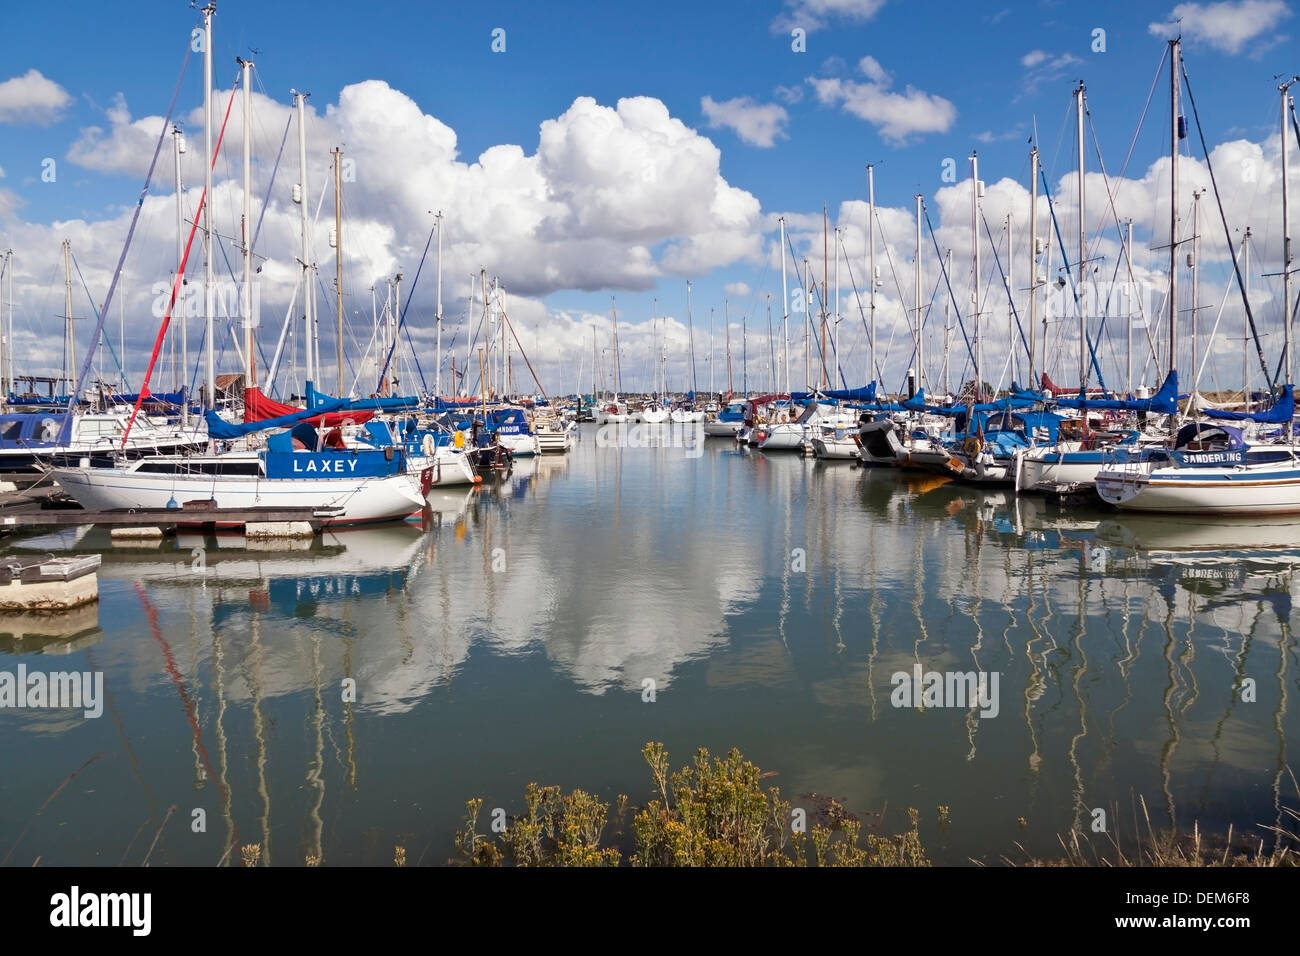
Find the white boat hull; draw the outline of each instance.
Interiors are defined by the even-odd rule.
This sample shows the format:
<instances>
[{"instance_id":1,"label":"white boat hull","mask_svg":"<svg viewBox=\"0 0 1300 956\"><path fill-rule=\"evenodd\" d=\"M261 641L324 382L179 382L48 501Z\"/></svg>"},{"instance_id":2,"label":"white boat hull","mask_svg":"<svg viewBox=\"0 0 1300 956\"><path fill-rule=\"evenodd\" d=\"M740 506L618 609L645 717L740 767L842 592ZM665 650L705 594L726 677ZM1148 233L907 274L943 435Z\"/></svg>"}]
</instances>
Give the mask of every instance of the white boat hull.
<instances>
[{"instance_id":1,"label":"white boat hull","mask_svg":"<svg viewBox=\"0 0 1300 956\"><path fill-rule=\"evenodd\" d=\"M850 438L840 439L825 437L819 437L811 439L811 444L815 455L818 459L831 460L858 460L860 451L857 442Z\"/></svg>"},{"instance_id":2,"label":"white boat hull","mask_svg":"<svg viewBox=\"0 0 1300 956\"><path fill-rule=\"evenodd\" d=\"M402 518L419 512L424 504L419 475L409 473L371 478L313 478L269 479L259 476L224 476L138 472L127 468L54 468L51 473L62 488L88 510L139 509L166 509L173 500L178 507L188 501L215 500L218 508L244 509L264 507L287 508L343 509L339 515L324 519L324 525L353 524Z\"/></svg>"},{"instance_id":3,"label":"white boat hull","mask_svg":"<svg viewBox=\"0 0 1300 956\"><path fill-rule=\"evenodd\" d=\"M1186 514L1221 515L1300 514L1300 462L1281 468L1275 466L1241 467L1225 473L1215 469L1177 468L1158 468L1148 472L1119 467L1100 471L1096 479L1097 491L1102 500L1124 510Z\"/></svg>"}]
</instances>

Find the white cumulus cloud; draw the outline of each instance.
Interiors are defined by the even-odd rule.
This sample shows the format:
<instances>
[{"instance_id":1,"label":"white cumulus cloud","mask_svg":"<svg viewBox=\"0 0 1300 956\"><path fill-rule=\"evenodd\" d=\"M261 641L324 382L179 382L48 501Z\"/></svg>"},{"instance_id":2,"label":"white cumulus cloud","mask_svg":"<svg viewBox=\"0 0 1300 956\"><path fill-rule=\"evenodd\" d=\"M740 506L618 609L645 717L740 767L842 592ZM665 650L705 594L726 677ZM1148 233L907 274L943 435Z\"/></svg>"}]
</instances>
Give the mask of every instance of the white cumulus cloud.
<instances>
[{"instance_id":1,"label":"white cumulus cloud","mask_svg":"<svg viewBox=\"0 0 1300 956\"><path fill-rule=\"evenodd\" d=\"M33 68L22 75L0 82L0 123L46 126L60 120L63 111L71 101L71 97L62 87Z\"/></svg>"},{"instance_id":2,"label":"white cumulus cloud","mask_svg":"<svg viewBox=\"0 0 1300 956\"><path fill-rule=\"evenodd\" d=\"M835 77L813 77L808 79L822 105L837 105L847 112L876 126L883 138L895 145L903 145L913 136L945 132L950 129L957 116L956 107L945 98L908 86L901 93L892 89L892 78L872 56L865 56L859 63L859 70L867 79L863 82Z\"/></svg>"},{"instance_id":3,"label":"white cumulus cloud","mask_svg":"<svg viewBox=\"0 0 1300 956\"><path fill-rule=\"evenodd\" d=\"M1175 6L1164 21L1150 23L1148 29L1153 36L1169 38L1181 33L1184 38L1232 55L1240 53L1250 41L1277 28L1283 20L1291 16L1291 10L1283 0L1242 0L1235 2L1198 3L1181 3Z\"/></svg>"},{"instance_id":4,"label":"white cumulus cloud","mask_svg":"<svg viewBox=\"0 0 1300 956\"><path fill-rule=\"evenodd\" d=\"M774 145L777 138L787 138L785 131L788 115L786 109L778 104L762 104L749 97L739 97L719 102L706 95L701 100L701 108L710 128L730 128L745 142L763 148L769 148Z\"/></svg>"},{"instance_id":5,"label":"white cumulus cloud","mask_svg":"<svg viewBox=\"0 0 1300 956\"><path fill-rule=\"evenodd\" d=\"M873 18L885 4L886 0L786 0L785 9L773 20L772 29L776 32L784 32L797 28L812 32L825 28L832 20L839 19L851 22L865 22Z\"/></svg>"}]
</instances>

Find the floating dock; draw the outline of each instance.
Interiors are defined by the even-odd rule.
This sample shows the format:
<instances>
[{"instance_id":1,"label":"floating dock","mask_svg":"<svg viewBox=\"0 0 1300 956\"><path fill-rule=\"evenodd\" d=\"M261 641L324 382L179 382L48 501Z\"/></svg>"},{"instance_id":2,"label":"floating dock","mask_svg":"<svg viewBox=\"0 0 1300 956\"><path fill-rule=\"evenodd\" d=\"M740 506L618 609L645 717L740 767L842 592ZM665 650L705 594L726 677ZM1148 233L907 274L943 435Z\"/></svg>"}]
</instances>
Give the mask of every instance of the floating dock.
<instances>
[{"instance_id":1,"label":"floating dock","mask_svg":"<svg viewBox=\"0 0 1300 956\"><path fill-rule=\"evenodd\" d=\"M74 556L8 556L0 560L0 613L58 613L78 608L98 600L97 572L101 562L100 554Z\"/></svg>"},{"instance_id":2,"label":"floating dock","mask_svg":"<svg viewBox=\"0 0 1300 956\"><path fill-rule=\"evenodd\" d=\"M56 490L49 488L12 493L0 493L0 533L26 528L96 525L111 527L115 537L137 539L157 538L172 534L180 527L195 529L242 529L248 536L261 538L310 537L320 534L323 523L342 514L342 508L219 508L208 502L187 502L182 507L165 509L120 509L101 511L87 511Z\"/></svg>"}]
</instances>

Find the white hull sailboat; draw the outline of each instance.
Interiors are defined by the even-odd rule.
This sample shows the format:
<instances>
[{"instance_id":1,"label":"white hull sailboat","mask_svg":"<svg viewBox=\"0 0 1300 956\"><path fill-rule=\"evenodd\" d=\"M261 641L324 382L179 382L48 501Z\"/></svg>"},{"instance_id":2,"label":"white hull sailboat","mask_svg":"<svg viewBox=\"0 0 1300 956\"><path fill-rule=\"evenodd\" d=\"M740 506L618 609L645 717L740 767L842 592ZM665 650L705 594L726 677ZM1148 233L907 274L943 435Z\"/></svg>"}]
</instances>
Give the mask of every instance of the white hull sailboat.
<instances>
[{"instance_id":1,"label":"white hull sailboat","mask_svg":"<svg viewBox=\"0 0 1300 956\"><path fill-rule=\"evenodd\" d=\"M346 477L348 460L359 457L346 452L230 453L220 456L163 456L141 459L113 467L59 467L50 472L62 488L88 510L181 508L189 501L216 501L215 507L231 509L270 508L308 508L335 513L324 519L323 524L344 525L399 519L418 513L424 504L419 475L403 472L365 477ZM268 477L268 455L273 476L280 467L328 470L329 477Z\"/></svg>"}]
</instances>

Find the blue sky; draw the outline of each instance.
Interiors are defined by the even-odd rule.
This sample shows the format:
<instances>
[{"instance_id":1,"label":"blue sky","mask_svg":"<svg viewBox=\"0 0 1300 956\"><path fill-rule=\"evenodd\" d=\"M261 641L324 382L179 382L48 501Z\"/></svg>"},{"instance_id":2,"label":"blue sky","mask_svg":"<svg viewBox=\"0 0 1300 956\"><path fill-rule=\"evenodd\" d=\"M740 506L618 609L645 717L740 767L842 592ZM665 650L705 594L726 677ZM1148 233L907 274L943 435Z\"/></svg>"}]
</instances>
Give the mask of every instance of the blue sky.
<instances>
[{"instance_id":1,"label":"blue sky","mask_svg":"<svg viewBox=\"0 0 1300 956\"><path fill-rule=\"evenodd\" d=\"M762 233L755 248L693 274L696 327L711 306L721 311L727 283L745 283L749 294L732 295L734 312L756 313L762 294L779 292L779 277L761 251L775 245L769 215L812 216L865 196L865 163L877 163L877 203L909 212L918 190L934 210L945 158L955 159L958 181L967 179L970 150L979 149L982 180L1027 179L1026 143L1035 126L1051 183L1074 169L1070 89L1084 79L1097 136L1112 176L1122 164L1166 46L1157 25L1183 15L1187 63L1210 144L1277 137L1276 74L1300 72L1295 13L1284 0L1247 0L1243 3L924 3L911 0L815 0L642 5L499 3L436 6L393 3L255 3L221 0L216 17L216 86L226 89L234 76L234 56L256 50L260 88L283 104L291 87L311 90L313 107L323 112L350 85L381 79L455 133L458 161L471 165L490 147L516 143L526 157L538 152L540 125L565 114L580 96L612 108L623 98L650 97L720 151L717 170L726 185L753 197L759 210L745 227ZM1 243L18 244L25 228L69 220L117 223L140 189L138 170L73 162L69 151L88 126L111 130L106 112L120 93L133 119L163 114L197 13L184 2L104 5L72 1L56 6L25 4L6 11L0 39L0 81L35 70L67 93L66 104L49 119L7 115L0 86ZM623 321L644 322L657 295L661 312L683 318L685 274L662 268L650 282L569 280L562 269L527 295L551 312L602 314L615 294ZM1167 79L1161 78L1128 173L1138 178L1166 152ZM707 97L717 105L766 108L777 115L775 133L711 123L701 102ZM180 109L185 114L200 104L202 70L196 56L184 81ZM639 237L657 262L680 234L669 223L661 234ZM868 118L853 114L845 97L819 98L818 90L866 91ZM269 120L257 135L259 151L278 146L282 122ZM120 248L123 229L99 228L106 263ZM480 263L510 287L514 263L503 258ZM60 164L56 183L41 182L41 162L50 156ZM423 229L407 228L395 243L418 251ZM806 52L794 52L791 28L804 23ZM465 215L459 225L465 233L495 228ZM164 197L172 186L167 162L154 192ZM505 53L491 51L495 28L505 29ZM28 322L40 322L42 305L25 301ZM39 277L59 265L25 263ZM915 108L889 97L916 96ZM397 255L409 275L414 257ZM159 242L175 241L156 223ZM555 374L568 367L557 353Z\"/></svg>"}]
</instances>

